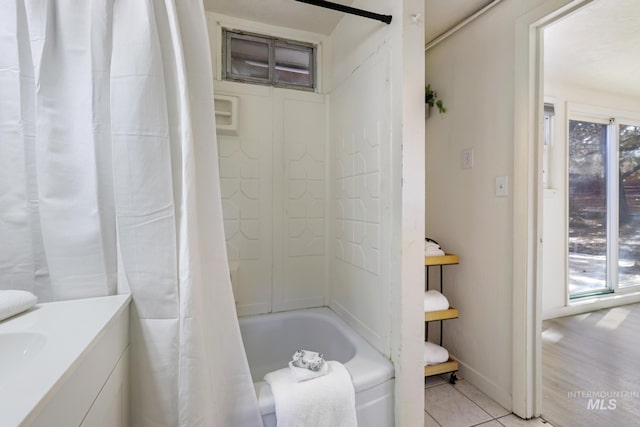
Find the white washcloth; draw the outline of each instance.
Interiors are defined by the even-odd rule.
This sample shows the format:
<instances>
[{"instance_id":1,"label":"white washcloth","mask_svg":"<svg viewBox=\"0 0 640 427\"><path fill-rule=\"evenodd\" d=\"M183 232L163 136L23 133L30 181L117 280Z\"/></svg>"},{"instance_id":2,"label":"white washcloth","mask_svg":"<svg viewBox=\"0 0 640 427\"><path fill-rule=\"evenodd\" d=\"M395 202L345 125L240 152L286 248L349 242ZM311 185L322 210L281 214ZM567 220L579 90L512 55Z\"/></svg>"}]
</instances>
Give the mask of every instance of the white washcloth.
<instances>
[{"instance_id":1,"label":"white washcloth","mask_svg":"<svg viewBox=\"0 0 640 427\"><path fill-rule=\"evenodd\" d=\"M314 371L318 371L322 366L324 362L323 355L317 352L306 350L298 350L293 354L292 359L292 363L295 367L308 369Z\"/></svg>"},{"instance_id":2,"label":"white washcloth","mask_svg":"<svg viewBox=\"0 0 640 427\"><path fill-rule=\"evenodd\" d=\"M334 361L326 361L328 373L311 381L297 382L293 373L289 367L268 373L263 379L270 385L274 397L277 422L277 427L298 427L303 426L326 427L357 427L355 404L355 393L349 373L341 363Z\"/></svg>"},{"instance_id":3,"label":"white washcloth","mask_svg":"<svg viewBox=\"0 0 640 427\"><path fill-rule=\"evenodd\" d=\"M0 293L0 321L29 309L36 304L37 298L30 292L18 290L2 290Z\"/></svg>"},{"instance_id":4,"label":"white washcloth","mask_svg":"<svg viewBox=\"0 0 640 427\"><path fill-rule=\"evenodd\" d=\"M424 343L424 347L423 358L424 366L433 365L446 362L449 358L449 353L445 348L433 343L426 341Z\"/></svg>"},{"instance_id":5,"label":"white washcloth","mask_svg":"<svg viewBox=\"0 0 640 427\"><path fill-rule=\"evenodd\" d=\"M293 361L289 361L289 366L295 378L296 382L301 382L316 378L322 376L326 375L328 372L328 367L327 362L323 361L320 368L316 372L309 369L295 366Z\"/></svg>"},{"instance_id":6,"label":"white washcloth","mask_svg":"<svg viewBox=\"0 0 640 427\"><path fill-rule=\"evenodd\" d=\"M424 299L424 311L434 311L445 310L450 307L448 299L443 294L438 291L434 290L430 290L425 292Z\"/></svg>"}]
</instances>

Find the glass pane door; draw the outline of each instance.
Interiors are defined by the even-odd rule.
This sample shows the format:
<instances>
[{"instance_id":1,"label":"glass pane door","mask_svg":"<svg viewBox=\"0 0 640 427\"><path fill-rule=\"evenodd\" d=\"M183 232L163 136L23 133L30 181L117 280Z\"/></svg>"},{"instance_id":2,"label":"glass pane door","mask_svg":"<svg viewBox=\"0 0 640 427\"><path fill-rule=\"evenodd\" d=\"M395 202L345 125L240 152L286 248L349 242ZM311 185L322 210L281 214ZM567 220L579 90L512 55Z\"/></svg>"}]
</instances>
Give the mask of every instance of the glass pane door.
<instances>
[{"instance_id":1,"label":"glass pane door","mask_svg":"<svg viewBox=\"0 0 640 427\"><path fill-rule=\"evenodd\" d=\"M640 126L620 125L619 130L619 248L618 264L619 287L624 287L640 285Z\"/></svg>"},{"instance_id":2,"label":"glass pane door","mask_svg":"<svg viewBox=\"0 0 640 427\"><path fill-rule=\"evenodd\" d=\"M609 292L607 279L607 124L575 120L569 120L569 266L569 290L571 298L599 293Z\"/></svg>"}]
</instances>

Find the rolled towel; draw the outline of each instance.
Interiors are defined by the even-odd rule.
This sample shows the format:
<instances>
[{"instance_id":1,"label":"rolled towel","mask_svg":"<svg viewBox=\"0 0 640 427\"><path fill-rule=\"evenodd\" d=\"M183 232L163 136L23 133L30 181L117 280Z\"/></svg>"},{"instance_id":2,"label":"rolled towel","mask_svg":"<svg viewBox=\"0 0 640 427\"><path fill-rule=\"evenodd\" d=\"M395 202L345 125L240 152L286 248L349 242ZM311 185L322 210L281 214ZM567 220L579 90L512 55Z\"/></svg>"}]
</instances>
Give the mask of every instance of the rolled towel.
<instances>
[{"instance_id":1,"label":"rolled towel","mask_svg":"<svg viewBox=\"0 0 640 427\"><path fill-rule=\"evenodd\" d=\"M438 291L434 290L430 290L425 292L424 299L424 312L433 311L446 310L450 307L448 299L443 294Z\"/></svg>"},{"instance_id":2,"label":"rolled towel","mask_svg":"<svg viewBox=\"0 0 640 427\"><path fill-rule=\"evenodd\" d=\"M328 372L328 364L324 360L321 366L317 371L314 371L306 368L302 368L295 366L293 361L289 361L289 366L293 374L295 382L302 382L306 381L326 375Z\"/></svg>"},{"instance_id":3,"label":"rolled towel","mask_svg":"<svg viewBox=\"0 0 640 427\"><path fill-rule=\"evenodd\" d=\"M14 290L2 290L0 293L0 321L20 313L27 310L35 305L37 301L37 297L28 291Z\"/></svg>"},{"instance_id":4,"label":"rolled towel","mask_svg":"<svg viewBox=\"0 0 640 427\"><path fill-rule=\"evenodd\" d=\"M446 362L449 358L449 353L445 348L433 343L426 341L424 343L424 347L423 358L424 366L433 365Z\"/></svg>"},{"instance_id":5,"label":"rolled towel","mask_svg":"<svg viewBox=\"0 0 640 427\"><path fill-rule=\"evenodd\" d=\"M425 251L425 256L444 256L445 254L446 253L442 250L440 249L431 249L431 248Z\"/></svg>"},{"instance_id":6,"label":"rolled towel","mask_svg":"<svg viewBox=\"0 0 640 427\"><path fill-rule=\"evenodd\" d=\"M445 255L445 252L441 249L440 245L436 242L427 238L425 238L425 256L441 256Z\"/></svg>"}]
</instances>

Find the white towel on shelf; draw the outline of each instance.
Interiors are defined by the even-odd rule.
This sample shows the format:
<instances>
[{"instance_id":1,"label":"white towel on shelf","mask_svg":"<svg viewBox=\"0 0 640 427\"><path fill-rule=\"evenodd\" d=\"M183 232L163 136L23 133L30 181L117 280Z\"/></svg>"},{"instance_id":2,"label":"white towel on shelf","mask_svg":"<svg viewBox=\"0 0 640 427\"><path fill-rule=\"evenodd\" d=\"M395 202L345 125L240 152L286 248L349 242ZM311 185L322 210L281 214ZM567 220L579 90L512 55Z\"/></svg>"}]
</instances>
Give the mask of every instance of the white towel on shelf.
<instances>
[{"instance_id":1,"label":"white towel on shelf","mask_svg":"<svg viewBox=\"0 0 640 427\"><path fill-rule=\"evenodd\" d=\"M441 256L445 255L445 253L440 247L437 243L433 242L434 241L425 240L425 256Z\"/></svg>"},{"instance_id":2,"label":"white towel on shelf","mask_svg":"<svg viewBox=\"0 0 640 427\"><path fill-rule=\"evenodd\" d=\"M430 248L426 250L425 251L425 256L444 256L445 254L445 252L443 250L439 249L434 249Z\"/></svg>"},{"instance_id":3,"label":"white towel on shelf","mask_svg":"<svg viewBox=\"0 0 640 427\"><path fill-rule=\"evenodd\" d=\"M443 347L433 343L426 341L424 344L424 349L423 358L424 366L433 365L446 362L449 358L449 354L447 350Z\"/></svg>"},{"instance_id":4,"label":"white towel on shelf","mask_svg":"<svg viewBox=\"0 0 640 427\"><path fill-rule=\"evenodd\" d=\"M20 313L27 310L35 305L37 301L37 297L28 291L14 290L0 290L0 321Z\"/></svg>"},{"instance_id":5,"label":"white towel on shelf","mask_svg":"<svg viewBox=\"0 0 640 427\"><path fill-rule=\"evenodd\" d=\"M326 375L307 381L297 382L292 370L288 367L266 374L264 379L270 386L274 397L277 422L277 427L296 427L303 426L326 427L357 427L355 404L355 393L350 375L344 366L336 361L324 361L328 371Z\"/></svg>"},{"instance_id":6,"label":"white towel on shelf","mask_svg":"<svg viewBox=\"0 0 640 427\"><path fill-rule=\"evenodd\" d=\"M438 291L434 290L430 290L425 292L424 301L424 311L434 311L445 310L450 307L448 299L443 294Z\"/></svg>"}]
</instances>

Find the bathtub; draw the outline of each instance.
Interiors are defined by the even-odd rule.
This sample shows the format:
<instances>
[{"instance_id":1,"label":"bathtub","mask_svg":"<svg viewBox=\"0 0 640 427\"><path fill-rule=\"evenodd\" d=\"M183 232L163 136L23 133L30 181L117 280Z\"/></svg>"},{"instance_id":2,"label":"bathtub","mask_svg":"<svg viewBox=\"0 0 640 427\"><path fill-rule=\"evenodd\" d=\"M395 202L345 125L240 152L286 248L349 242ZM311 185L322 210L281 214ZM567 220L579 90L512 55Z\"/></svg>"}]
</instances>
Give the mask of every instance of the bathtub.
<instances>
[{"instance_id":1,"label":"bathtub","mask_svg":"<svg viewBox=\"0 0 640 427\"><path fill-rule=\"evenodd\" d=\"M393 365L328 308L316 308L239 318L239 323L262 416L265 427L276 427L276 420L274 399L269 386L262 379L269 372L286 367L293 353L300 348L323 353L325 360L336 360L344 364L352 378L356 395L356 410L359 427L389 427L394 425L393 404L394 372Z\"/></svg>"}]
</instances>

